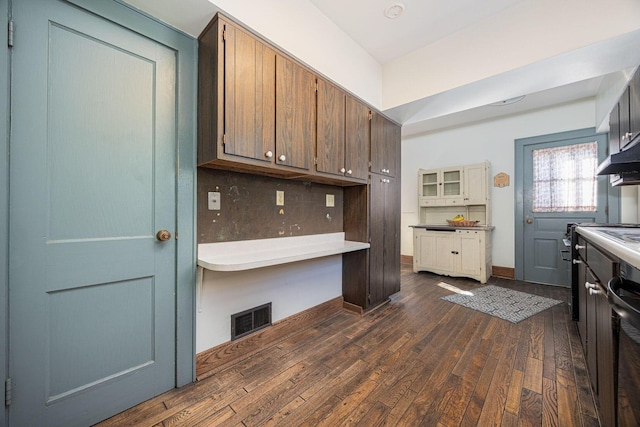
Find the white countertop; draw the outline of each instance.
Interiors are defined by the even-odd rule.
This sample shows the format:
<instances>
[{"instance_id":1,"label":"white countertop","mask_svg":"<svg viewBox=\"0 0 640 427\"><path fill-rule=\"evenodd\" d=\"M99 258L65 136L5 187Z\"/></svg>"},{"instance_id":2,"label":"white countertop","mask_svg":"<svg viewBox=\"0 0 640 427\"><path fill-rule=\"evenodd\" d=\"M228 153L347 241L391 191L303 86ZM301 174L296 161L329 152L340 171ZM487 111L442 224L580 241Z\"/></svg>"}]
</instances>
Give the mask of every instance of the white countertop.
<instances>
[{"instance_id":1,"label":"white countertop","mask_svg":"<svg viewBox=\"0 0 640 427\"><path fill-rule=\"evenodd\" d=\"M636 233L640 236L640 228L599 227L582 227L578 226L575 231L603 249L618 257L622 260L635 267L640 269L640 242L624 241L608 233L610 232L622 231Z\"/></svg>"},{"instance_id":2,"label":"white countertop","mask_svg":"<svg viewBox=\"0 0 640 427\"><path fill-rule=\"evenodd\" d=\"M366 249L370 247L369 243L345 241L343 232L313 235L226 242L198 244L198 266L212 271L239 271L294 262Z\"/></svg>"}]
</instances>

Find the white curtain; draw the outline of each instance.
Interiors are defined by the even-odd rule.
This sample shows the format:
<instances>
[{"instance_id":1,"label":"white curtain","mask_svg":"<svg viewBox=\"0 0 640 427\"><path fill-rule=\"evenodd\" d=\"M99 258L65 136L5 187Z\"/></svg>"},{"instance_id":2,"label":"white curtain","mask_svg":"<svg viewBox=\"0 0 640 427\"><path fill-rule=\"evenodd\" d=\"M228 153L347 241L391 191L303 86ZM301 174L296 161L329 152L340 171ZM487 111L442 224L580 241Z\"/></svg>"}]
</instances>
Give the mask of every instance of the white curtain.
<instances>
[{"instance_id":1,"label":"white curtain","mask_svg":"<svg viewBox=\"0 0 640 427\"><path fill-rule=\"evenodd\" d=\"M533 150L533 212L595 212L597 187L596 178L597 156L597 142L580 144L546 149Z\"/></svg>"}]
</instances>

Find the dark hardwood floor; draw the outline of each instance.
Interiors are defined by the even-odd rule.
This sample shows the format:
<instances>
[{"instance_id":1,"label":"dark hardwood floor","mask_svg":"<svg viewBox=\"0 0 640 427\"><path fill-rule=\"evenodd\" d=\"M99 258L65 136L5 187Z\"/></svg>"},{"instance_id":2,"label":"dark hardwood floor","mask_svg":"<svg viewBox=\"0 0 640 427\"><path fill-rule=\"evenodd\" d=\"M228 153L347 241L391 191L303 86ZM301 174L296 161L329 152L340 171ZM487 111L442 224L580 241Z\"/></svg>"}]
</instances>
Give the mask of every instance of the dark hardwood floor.
<instances>
[{"instance_id":1,"label":"dark hardwood floor","mask_svg":"<svg viewBox=\"0 0 640 427\"><path fill-rule=\"evenodd\" d=\"M441 281L465 290L481 286L477 281L444 277L426 273L413 274L410 265L402 265L402 289L388 304L364 316L341 312L325 321L283 339L276 344L201 381L166 393L104 421L98 426L337 426L346 425L377 426L597 426L598 422L576 327L567 310L568 289L494 278L488 283L561 300L565 302L516 324L444 301L439 298L452 292L437 285Z\"/></svg>"}]
</instances>

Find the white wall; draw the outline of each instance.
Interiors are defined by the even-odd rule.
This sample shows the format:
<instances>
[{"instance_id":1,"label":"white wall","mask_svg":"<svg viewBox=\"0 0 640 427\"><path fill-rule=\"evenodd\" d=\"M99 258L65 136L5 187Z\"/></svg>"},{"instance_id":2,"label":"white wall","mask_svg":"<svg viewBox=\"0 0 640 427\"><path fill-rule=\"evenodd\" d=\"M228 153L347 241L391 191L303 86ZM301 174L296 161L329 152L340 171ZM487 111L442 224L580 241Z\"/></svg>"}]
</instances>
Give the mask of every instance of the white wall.
<instances>
[{"instance_id":1,"label":"white wall","mask_svg":"<svg viewBox=\"0 0 640 427\"><path fill-rule=\"evenodd\" d=\"M381 109L382 90L382 66L322 13L310 1L290 0L281 0L276 3L262 0L212 0L216 5L291 54L369 103L377 109Z\"/></svg>"},{"instance_id":2,"label":"white wall","mask_svg":"<svg viewBox=\"0 0 640 427\"><path fill-rule=\"evenodd\" d=\"M298 262L243 271L225 272L205 271L202 288L197 291L196 340L196 354L203 351L229 341L231 337L231 315L272 301L272 322L278 321L342 295L342 255L337 255Z\"/></svg>"},{"instance_id":3,"label":"white wall","mask_svg":"<svg viewBox=\"0 0 640 427\"><path fill-rule=\"evenodd\" d=\"M417 199L417 172L419 168L427 169L476 163L486 160L491 162L491 186L496 173L506 172L511 178L510 186L502 188L491 187L493 225L495 229L493 237L492 265L515 268L514 251L514 215L515 207L514 184L514 140L516 139L584 128L594 127L595 102L593 98L573 103L514 116L403 138L402 143L402 191L401 254L406 255L413 255L412 229L408 226L419 223L419 217Z\"/></svg>"},{"instance_id":4,"label":"white wall","mask_svg":"<svg viewBox=\"0 0 640 427\"><path fill-rule=\"evenodd\" d=\"M419 99L440 93L564 54L636 30L640 28L640 2L632 0L524 0L514 6L431 44L385 64L383 68L383 109L389 109ZM576 66L564 70L570 74L587 72L586 67ZM523 93L503 94L502 100Z\"/></svg>"}]
</instances>

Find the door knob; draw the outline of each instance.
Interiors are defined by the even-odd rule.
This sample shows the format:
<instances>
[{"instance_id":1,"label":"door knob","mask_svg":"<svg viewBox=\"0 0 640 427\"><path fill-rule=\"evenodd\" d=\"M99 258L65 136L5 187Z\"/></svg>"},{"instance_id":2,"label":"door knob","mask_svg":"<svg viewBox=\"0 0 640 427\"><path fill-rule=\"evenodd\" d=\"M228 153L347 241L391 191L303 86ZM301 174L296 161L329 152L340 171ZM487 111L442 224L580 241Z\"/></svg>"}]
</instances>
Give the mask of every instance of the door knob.
<instances>
[{"instance_id":1,"label":"door knob","mask_svg":"<svg viewBox=\"0 0 640 427\"><path fill-rule=\"evenodd\" d=\"M157 232L156 236L159 241L166 241L170 239L171 237L171 233L167 230L161 230Z\"/></svg>"},{"instance_id":2,"label":"door knob","mask_svg":"<svg viewBox=\"0 0 640 427\"><path fill-rule=\"evenodd\" d=\"M527 218L526 221L527 224L532 224L533 220L531 218Z\"/></svg>"}]
</instances>

